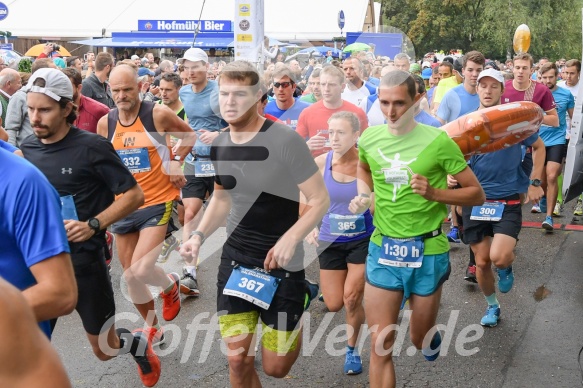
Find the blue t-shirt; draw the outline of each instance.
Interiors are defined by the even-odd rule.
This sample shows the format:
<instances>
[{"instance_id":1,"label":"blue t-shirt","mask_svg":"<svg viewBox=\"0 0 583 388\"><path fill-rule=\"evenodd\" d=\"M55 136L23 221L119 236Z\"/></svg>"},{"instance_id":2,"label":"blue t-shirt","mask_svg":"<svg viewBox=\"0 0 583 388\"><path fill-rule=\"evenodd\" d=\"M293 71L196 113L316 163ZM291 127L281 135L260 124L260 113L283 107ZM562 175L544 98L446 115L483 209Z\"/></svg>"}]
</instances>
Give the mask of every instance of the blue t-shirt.
<instances>
[{"instance_id":1,"label":"blue t-shirt","mask_svg":"<svg viewBox=\"0 0 583 388\"><path fill-rule=\"evenodd\" d=\"M13 153L18 150L18 148L2 140L0 140L0 148L1 148L11 153Z\"/></svg>"},{"instance_id":2,"label":"blue t-shirt","mask_svg":"<svg viewBox=\"0 0 583 388\"><path fill-rule=\"evenodd\" d=\"M522 142L501 150L481 155L475 155L470 158L469 164L471 168L485 192L487 199L502 199L520 193L528 192L529 178L522 168L522 154L521 145L530 146L539 138L537 132Z\"/></svg>"},{"instance_id":3,"label":"blue t-shirt","mask_svg":"<svg viewBox=\"0 0 583 388\"><path fill-rule=\"evenodd\" d=\"M418 114L414 118L416 122L423 124L424 124L435 127L441 127L442 125L437 119L429 114L425 111L421 109Z\"/></svg>"},{"instance_id":4,"label":"blue t-shirt","mask_svg":"<svg viewBox=\"0 0 583 388\"><path fill-rule=\"evenodd\" d=\"M303 110L311 105L311 104L305 102L300 100L299 98L295 98L295 102L290 108L286 110L282 110L278 108L276 101L272 101L267 104L264 111L267 114L269 114L277 118L295 131L298 123L299 116Z\"/></svg>"},{"instance_id":5,"label":"blue t-shirt","mask_svg":"<svg viewBox=\"0 0 583 388\"><path fill-rule=\"evenodd\" d=\"M561 145L566 143L567 117L567 109L573 109L575 104L574 97L568 89L559 87L554 91L551 91L556 104L556 108L559 119L559 127L550 127L542 124L539 131L539 135L547 147L555 145Z\"/></svg>"},{"instance_id":6,"label":"blue t-shirt","mask_svg":"<svg viewBox=\"0 0 583 388\"><path fill-rule=\"evenodd\" d=\"M479 107L480 103L479 98L477 94L471 94L467 92L462 84L461 84L446 92L439 106L436 116L443 120L447 123L453 121L462 116L470 112L476 111Z\"/></svg>"},{"instance_id":7,"label":"blue t-shirt","mask_svg":"<svg viewBox=\"0 0 583 388\"><path fill-rule=\"evenodd\" d=\"M436 89L436 87L434 86L427 90L426 94L428 102L431 104L432 102L433 95Z\"/></svg>"},{"instance_id":8,"label":"blue t-shirt","mask_svg":"<svg viewBox=\"0 0 583 388\"><path fill-rule=\"evenodd\" d=\"M219 108L218 99L218 84L213 80L209 80L207 86L199 93L194 92L191 85L186 85L181 88L179 92L179 97L183 104L188 121L189 126L196 131L203 129L210 131L219 131L228 125L222 119ZM210 153L210 145L205 144L197 139L193 149L197 156L208 157ZM192 163L193 158L190 154L185 161ZM201 135L197 131L197 136Z\"/></svg>"},{"instance_id":9,"label":"blue t-shirt","mask_svg":"<svg viewBox=\"0 0 583 388\"><path fill-rule=\"evenodd\" d=\"M36 280L29 268L42 261L64 252L70 253L61 213L60 197L42 173L35 167L24 159L0 148L0 217L0 276L19 289L24 290L36 284ZM48 320L38 324L50 339L50 324Z\"/></svg>"}]
</instances>

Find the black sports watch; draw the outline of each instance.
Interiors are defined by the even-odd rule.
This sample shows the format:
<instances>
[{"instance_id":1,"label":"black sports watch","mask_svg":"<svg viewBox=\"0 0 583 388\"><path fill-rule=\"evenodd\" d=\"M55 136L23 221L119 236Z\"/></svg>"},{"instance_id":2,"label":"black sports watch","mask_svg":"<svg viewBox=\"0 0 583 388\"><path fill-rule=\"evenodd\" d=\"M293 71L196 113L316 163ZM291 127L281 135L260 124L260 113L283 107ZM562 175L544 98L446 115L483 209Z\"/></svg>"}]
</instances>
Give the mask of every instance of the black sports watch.
<instances>
[{"instance_id":1,"label":"black sports watch","mask_svg":"<svg viewBox=\"0 0 583 388\"><path fill-rule=\"evenodd\" d=\"M541 181L540 179L531 179L530 181L530 185L534 186L535 187L540 187L542 182Z\"/></svg>"},{"instance_id":2,"label":"black sports watch","mask_svg":"<svg viewBox=\"0 0 583 388\"><path fill-rule=\"evenodd\" d=\"M101 230L100 221L96 218L92 217L94 218L89 218L87 222L88 222L89 227L94 230L95 234L99 233Z\"/></svg>"}]
</instances>

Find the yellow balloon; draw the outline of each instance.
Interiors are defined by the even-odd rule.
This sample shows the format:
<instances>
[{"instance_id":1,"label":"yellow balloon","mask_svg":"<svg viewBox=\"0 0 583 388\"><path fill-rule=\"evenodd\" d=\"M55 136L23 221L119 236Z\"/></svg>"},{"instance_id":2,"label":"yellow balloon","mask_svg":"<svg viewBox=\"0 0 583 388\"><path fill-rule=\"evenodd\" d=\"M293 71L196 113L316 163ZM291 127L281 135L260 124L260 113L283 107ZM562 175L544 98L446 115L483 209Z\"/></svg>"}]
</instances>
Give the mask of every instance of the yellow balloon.
<instances>
[{"instance_id":1,"label":"yellow balloon","mask_svg":"<svg viewBox=\"0 0 583 388\"><path fill-rule=\"evenodd\" d=\"M513 47L516 54L529 52L528 51L531 41L531 33L529 27L525 24L521 24L516 30L514 36L513 43Z\"/></svg>"}]
</instances>

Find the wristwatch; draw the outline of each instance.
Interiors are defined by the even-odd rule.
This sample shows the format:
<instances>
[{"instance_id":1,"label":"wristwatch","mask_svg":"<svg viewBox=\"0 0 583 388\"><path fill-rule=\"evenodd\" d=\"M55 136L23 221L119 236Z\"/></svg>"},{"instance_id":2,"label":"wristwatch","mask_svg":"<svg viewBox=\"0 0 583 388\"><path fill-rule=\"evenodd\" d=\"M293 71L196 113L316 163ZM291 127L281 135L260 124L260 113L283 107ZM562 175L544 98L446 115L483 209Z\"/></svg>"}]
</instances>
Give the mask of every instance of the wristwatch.
<instances>
[{"instance_id":1,"label":"wristwatch","mask_svg":"<svg viewBox=\"0 0 583 388\"><path fill-rule=\"evenodd\" d=\"M177 161L181 163L182 163L182 159L179 155L175 155L173 159L171 160L176 161Z\"/></svg>"},{"instance_id":2,"label":"wristwatch","mask_svg":"<svg viewBox=\"0 0 583 388\"><path fill-rule=\"evenodd\" d=\"M540 187L541 185L541 180L539 179L531 179L530 181L530 185L534 186L535 187Z\"/></svg>"},{"instance_id":3,"label":"wristwatch","mask_svg":"<svg viewBox=\"0 0 583 388\"><path fill-rule=\"evenodd\" d=\"M203 232L196 230L192 232L191 232L190 236L191 238L196 235L197 237L198 235L201 239L201 245L205 240L205 236Z\"/></svg>"},{"instance_id":4,"label":"wristwatch","mask_svg":"<svg viewBox=\"0 0 583 388\"><path fill-rule=\"evenodd\" d=\"M87 222L88 222L89 227L94 230L95 234L99 233L101 230L100 221L96 218L89 218Z\"/></svg>"}]
</instances>

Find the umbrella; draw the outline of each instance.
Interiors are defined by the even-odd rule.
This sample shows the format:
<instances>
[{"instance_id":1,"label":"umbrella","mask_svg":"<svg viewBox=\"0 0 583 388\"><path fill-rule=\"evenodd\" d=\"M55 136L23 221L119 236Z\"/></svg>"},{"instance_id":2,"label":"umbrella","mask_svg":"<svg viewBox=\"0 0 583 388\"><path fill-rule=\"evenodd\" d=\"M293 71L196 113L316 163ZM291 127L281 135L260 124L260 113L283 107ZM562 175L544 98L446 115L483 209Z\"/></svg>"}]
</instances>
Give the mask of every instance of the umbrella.
<instances>
[{"instance_id":1,"label":"umbrella","mask_svg":"<svg viewBox=\"0 0 583 388\"><path fill-rule=\"evenodd\" d=\"M363 43L356 42L349 45L344 48L343 52L350 53L358 51L363 51L367 50L371 48L370 46L364 43Z\"/></svg>"},{"instance_id":2,"label":"umbrella","mask_svg":"<svg viewBox=\"0 0 583 388\"><path fill-rule=\"evenodd\" d=\"M326 55L328 51L332 51L332 55L333 57L337 57L341 56L342 51L333 47L323 46L313 46L315 47L310 47L299 51L299 53L306 53L315 52L320 54L324 56Z\"/></svg>"},{"instance_id":3,"label":"umbrella","mask_svg":"<svg viewBox=\"0 0 583 388\"><path fill-rule=\"evenodd\" d=\"M45 45L46 44L42 43L31 47L25 54L25 56L37 57L42 53L45 46ZM67 56L65 57L71 56L70 52L68 50L61 46L59 50L57 51L59 56Z\"/></svg>"}]
</instances>

